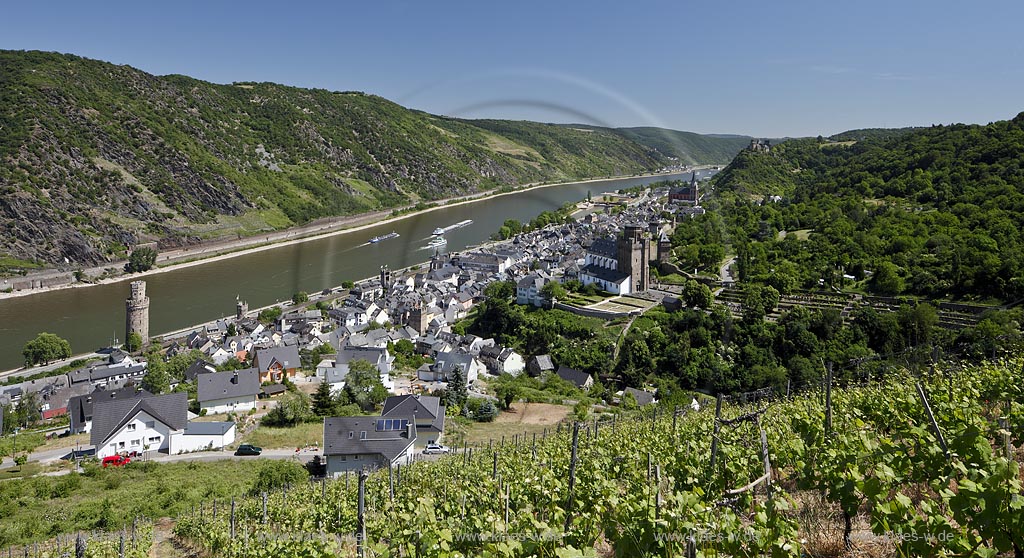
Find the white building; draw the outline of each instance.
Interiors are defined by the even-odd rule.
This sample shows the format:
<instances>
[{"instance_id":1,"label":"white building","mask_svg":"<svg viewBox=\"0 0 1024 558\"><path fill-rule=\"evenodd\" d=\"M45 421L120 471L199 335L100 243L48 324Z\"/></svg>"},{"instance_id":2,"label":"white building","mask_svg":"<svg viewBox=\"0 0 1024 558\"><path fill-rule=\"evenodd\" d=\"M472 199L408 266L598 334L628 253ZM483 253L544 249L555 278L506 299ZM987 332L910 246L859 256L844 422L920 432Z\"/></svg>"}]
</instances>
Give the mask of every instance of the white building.
<instances>
[{"instance_id":1,"label":"white building","mask_svg":"<svg viewBox=\"0 0 1024 558\"><path fill-rule=\"evenodd\" d=\"M213 414L233 412L247 412L255 408L261 385L259 379L259 374L256 368L206 374L201 374L196 378L197 386L197 398L201 409L205 409L208 414Z\"/></svg>"},{"instance_id":2,"label":"white building","mask_svg":"<svg viewBox=\"0 0 1024 558\"><path fill-rule=\"evenodd\" d=\"M96 455L99 459L117 454L156 452L171 454L209 449L219 449L235 440L235 423L189 423L187 419L187 392L176 392L170 394L123 400L97 401L94 405L91 442L96 448Z\"/></svg>"}]
</instances>

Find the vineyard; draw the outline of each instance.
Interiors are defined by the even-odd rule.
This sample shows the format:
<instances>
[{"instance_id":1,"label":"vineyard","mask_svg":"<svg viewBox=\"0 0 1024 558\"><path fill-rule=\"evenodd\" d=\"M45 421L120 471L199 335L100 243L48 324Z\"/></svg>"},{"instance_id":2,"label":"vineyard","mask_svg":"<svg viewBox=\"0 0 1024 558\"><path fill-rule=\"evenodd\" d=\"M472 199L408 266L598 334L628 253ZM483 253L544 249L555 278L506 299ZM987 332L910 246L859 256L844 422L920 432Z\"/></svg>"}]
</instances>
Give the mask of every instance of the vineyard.
<instances>
[{"instance_id":1,"label":"vineyard","mask_svg":"<svg viewBox=\"0 0 1024 558\"><path fill-rule=\"evenodd\" d=\"M439 460L283 489L272 493L249 494L191 511L178 519L175 534L185 544L218 557L312 556L679 556L794 556L822 554L806 544L813 526L803 523L805 501L812 495L823 499L839 520L838 555L864 550L866 543L897 556L1023 556L1024 542L1024 498L1016 448L1024 442L1024 380L1020 363L1002 362L969 368L951 367L920 378L891 376L885 383L823 390L786 399L763 399L760 394L719 401L718 409L653 409L629 418L581 424L544 437L515 439L489 448L472 448ZM870 541L853 530L856 522L866 522Z\"/></svg>"}]
</instances>

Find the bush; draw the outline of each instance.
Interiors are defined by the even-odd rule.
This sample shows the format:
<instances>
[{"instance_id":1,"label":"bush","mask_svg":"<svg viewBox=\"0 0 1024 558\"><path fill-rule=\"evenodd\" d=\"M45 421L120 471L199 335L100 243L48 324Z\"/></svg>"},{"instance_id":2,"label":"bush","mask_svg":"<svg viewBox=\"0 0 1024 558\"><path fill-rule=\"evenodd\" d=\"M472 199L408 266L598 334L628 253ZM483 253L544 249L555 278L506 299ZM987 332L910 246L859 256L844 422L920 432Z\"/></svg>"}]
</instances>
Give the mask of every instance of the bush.
<instances>
[{"instance_id":1,"label":"bush","mask_svg":"<svg viewBox=\"0 0 1024 558\"><path fill-rule=\"evenodd\" d=\"M309 476L307 470L301 465L293 461L267 460L262 463L250 490L251 494L256 495L264 491L269 492L290 485L306 482Z\"/></svg>"},{"instance_id":2,"label":"bush","mask_svg":"<svg viewBox=\"0 0 1024 558\"><path fill-rule=\"evenodd\" d=\"M476 415L476 420L479 422L492 422L498 414L498 409L490 400L486 400L481 403Z\"/></svg>"}]
</instances>

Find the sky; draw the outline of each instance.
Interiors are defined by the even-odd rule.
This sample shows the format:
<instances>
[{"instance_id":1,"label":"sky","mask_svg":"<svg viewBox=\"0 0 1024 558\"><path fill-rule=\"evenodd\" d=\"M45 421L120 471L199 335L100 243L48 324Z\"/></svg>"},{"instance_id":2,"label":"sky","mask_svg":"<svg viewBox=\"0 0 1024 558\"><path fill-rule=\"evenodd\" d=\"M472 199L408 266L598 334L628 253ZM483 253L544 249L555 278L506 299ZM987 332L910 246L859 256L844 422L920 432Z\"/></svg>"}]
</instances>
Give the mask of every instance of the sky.
<instances>
[{"instance_id":1,"label":"sky","mask_svg":"<svg viewBox=\"0 0 1024 558\"><path fill-rule=\"evenodd\" d=\"M1024 43L1020 33L1024 1L968 2L900 0L843 2L786 0L560 2L413 1L309 2L58 2L5 2L0 19L0 49L59 51L133 66L154 74L183 74L214 82L265 81L343 91L362 90L426 112L469 118L504 118L619 126L657 126L703 133L732 133L768 137L827 135L854 128L988 122L1012 118L1024 108Z\"/></svg>"}]
</instances>

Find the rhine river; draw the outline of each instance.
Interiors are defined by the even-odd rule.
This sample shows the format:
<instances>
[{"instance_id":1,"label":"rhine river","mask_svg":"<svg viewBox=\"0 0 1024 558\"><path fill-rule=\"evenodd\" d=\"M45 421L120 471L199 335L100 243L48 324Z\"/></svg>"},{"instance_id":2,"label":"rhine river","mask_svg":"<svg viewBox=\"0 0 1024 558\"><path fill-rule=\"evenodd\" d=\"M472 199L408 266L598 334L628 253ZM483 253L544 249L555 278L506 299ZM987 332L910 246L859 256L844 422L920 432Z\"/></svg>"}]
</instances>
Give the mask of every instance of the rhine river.
<instances>
[{"instance_id":1,"label":"rhine river","mask_svg":"<svg viewBox=\"0 0 1024 558\"><path fill-rule=\"evenodd\" d=\"M472 218L473 224L447 233L449 253L487 241L507 218L527 222L546 210L553 210L568 202L579 202L588 196L667 179L681 179L684 175L669 175L550 186L429 212L382 225L145 276L150 306L150 333L155 336L234 314L237 296L255 308L290 299L296 291L316 292L336 286L347 280L357 280L378 274L381 264L396 270L427 261L434 250L427 246L433 230ZM124 339L125 305L131 277L122 281L101 285L44 292L0 301L0 370L22 365L21 349L26 342L44 330L68 339L75 354L91 351ZM401 236L370 245L367 239L395 231Z\"/></svg>"}]
</instances>

